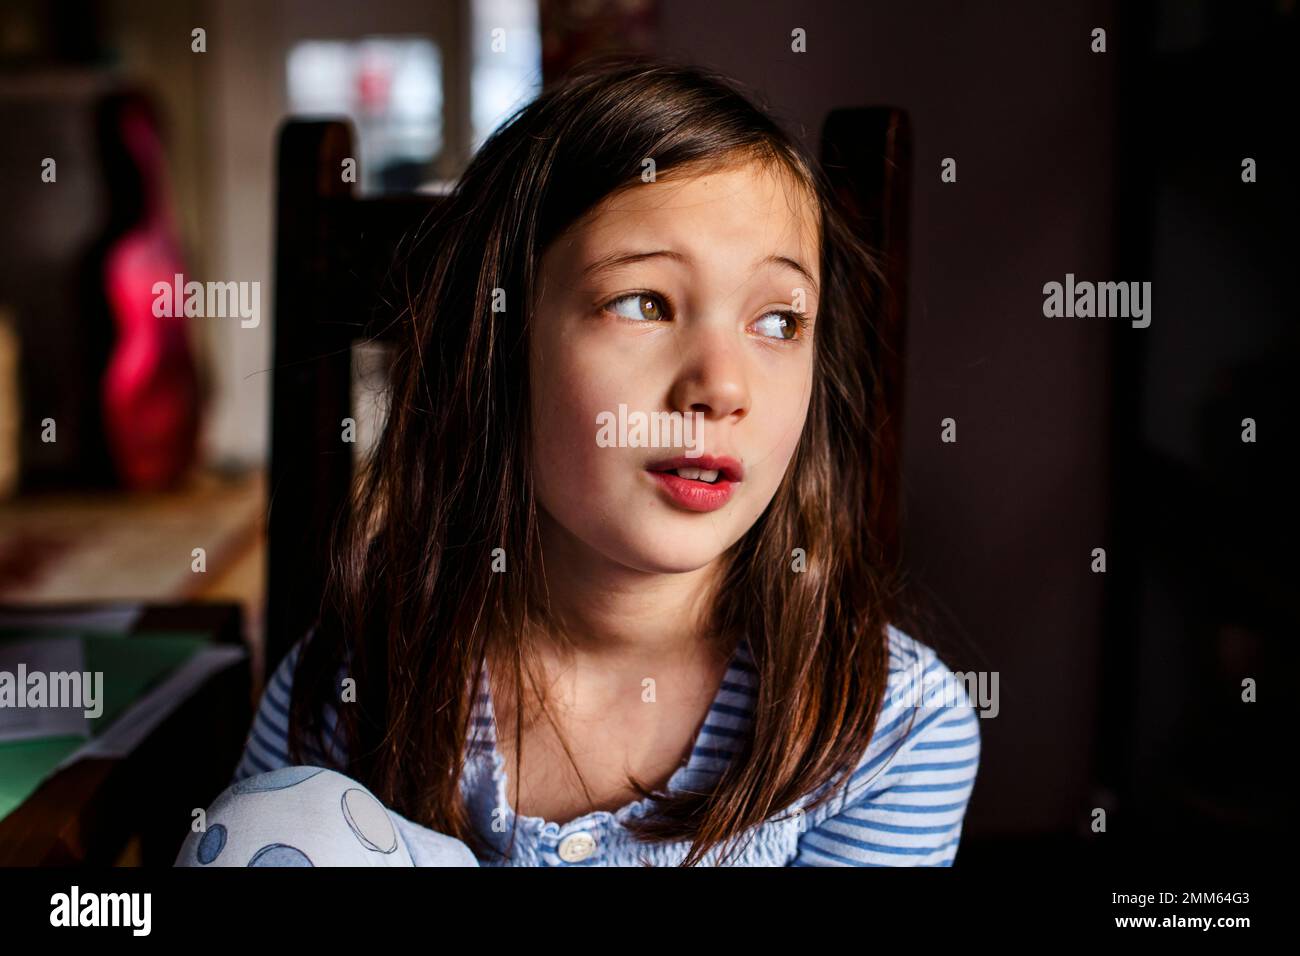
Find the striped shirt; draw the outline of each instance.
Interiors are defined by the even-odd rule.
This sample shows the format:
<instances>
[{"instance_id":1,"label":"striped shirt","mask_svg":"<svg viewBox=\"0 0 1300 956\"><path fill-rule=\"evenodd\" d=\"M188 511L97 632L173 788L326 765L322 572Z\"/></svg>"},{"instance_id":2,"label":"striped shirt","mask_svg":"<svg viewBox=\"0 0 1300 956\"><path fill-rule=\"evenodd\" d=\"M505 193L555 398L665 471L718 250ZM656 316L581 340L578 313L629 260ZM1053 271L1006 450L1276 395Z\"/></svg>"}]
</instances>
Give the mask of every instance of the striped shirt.
<instances>
[{"instance_id":1,"label":"striped shirt","mask_svg":"<svg viewBox=\"0 0 1300 956\"><path fill-rule=\"evenodd\" d=\"M777 866L950 866L955 858L980 756L979 720L963 683L929 647L890 626L888 686L871 742L843 785L843 773L826 785L840 788L818 808L803 809L821 790L815 791L746 833L747 843L726 865ZM689 842L637 843L624 824L652 810L652 799L641 799L614 811L594 811L564 824L514 814L507 797L504 761L498 750L486 669L479 676L472 733L460 784L476 830L496 847L496 854L478 856L482 865L545 866L594 865L678 865L690 849ZM670 792L710 786L733 757L749 728L758 680L747 642L740 641L689 756L667 782ZM294 644L266 686L235 775L236 780L289 764L286 741L293 672L303 641ZM420 841L433 832L393 813L418 863ZM347 766L328 758L319 747L308 747L308 763L329 767ZM326 722L332 734L337 713L327 705ZM716 864L717 846L704 856L704 865ZM331 736L331 752L342 756L342 742Z\"/></svg>"}]
</instances>

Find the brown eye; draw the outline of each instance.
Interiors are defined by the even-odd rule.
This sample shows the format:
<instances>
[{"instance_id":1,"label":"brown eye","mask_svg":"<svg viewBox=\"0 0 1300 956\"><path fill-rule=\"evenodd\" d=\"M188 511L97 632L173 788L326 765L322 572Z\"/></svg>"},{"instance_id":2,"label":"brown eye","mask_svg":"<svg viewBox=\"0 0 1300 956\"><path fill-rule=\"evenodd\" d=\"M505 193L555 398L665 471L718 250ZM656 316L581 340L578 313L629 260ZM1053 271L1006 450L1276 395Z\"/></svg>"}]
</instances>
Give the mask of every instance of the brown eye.
<instances>
[{"instance_id":1,"label":"brown eye","mask_svg":"<svg viewBox=\"0 0 1300 956\"><path fill-rule=\"evenodd\" d=\"M665 319L666 311L657 296L644 293L635 293L618 298L605 307L623 317L635 320L643 320L660 321Z\"/></svg>"},{"instance_id":2,"label":"brown eye","mask_svg":"<svg viewBox=\"0 0 1300 956\"><path fill-rule=\"evenodd\" d=\"M797 313L778 311L769 313L761 318L754 326L762 336L792 340L798 337L799 331L799 325Z\"/></svg>"}]
</instances>

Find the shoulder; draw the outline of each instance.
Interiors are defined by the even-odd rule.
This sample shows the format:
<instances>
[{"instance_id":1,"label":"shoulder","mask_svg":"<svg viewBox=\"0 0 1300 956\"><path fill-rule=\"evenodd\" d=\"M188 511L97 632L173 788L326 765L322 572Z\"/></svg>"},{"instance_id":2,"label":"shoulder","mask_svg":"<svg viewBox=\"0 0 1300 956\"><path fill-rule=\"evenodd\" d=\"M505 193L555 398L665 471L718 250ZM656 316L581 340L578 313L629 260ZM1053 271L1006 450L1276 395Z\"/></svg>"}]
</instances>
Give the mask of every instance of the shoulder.
<instances>
[{"instance_id":1,"label":"shoulder","mask_svg":"<svg viewBox=\"0 0 1300 956\"><path fill-rule=\"evenodd\" d=\"M953 671L931 647L890 625L889 630L889 673L885 695L870 746L855 768L845 801L851 801L854 795L893 787L899 778L925 776L928 782L954 786L953 792L973 784L980 754L980 718L975 706L979 696L979 674Z\"/></svg>"},{"instance_id":2,"label":"shoulder","mask_svg":"<svg viewBox=\"0 0 1300 956\"><path fill-rule=\"evenodd\" d=\"M980 753L980 719L976 711L978 676L953 672L931 647L890 625L889 633L889 671L885 695L870 743L853 768L837 779L836 795L808 814L800 861L814 865L851 865L950 864L977 773Z\"/></svg>"},{"instance_id":3,"label":"shoulder","mask_svg":"<svg viewBox=\"0 0 1300 956\"><path fill-rule=\"evenodd\" d=\"M234 774L236 780L289 765L288 741L289 717L295 671L302 651L315 631L311 630L293 644L268 679L247 737L243 754ZM312 740L306 749L310 764L329 766L338 760L342 745L335 734L337 711L327 702L324 709L330 745L329 751Z\"/></svg>"}]
</instances>

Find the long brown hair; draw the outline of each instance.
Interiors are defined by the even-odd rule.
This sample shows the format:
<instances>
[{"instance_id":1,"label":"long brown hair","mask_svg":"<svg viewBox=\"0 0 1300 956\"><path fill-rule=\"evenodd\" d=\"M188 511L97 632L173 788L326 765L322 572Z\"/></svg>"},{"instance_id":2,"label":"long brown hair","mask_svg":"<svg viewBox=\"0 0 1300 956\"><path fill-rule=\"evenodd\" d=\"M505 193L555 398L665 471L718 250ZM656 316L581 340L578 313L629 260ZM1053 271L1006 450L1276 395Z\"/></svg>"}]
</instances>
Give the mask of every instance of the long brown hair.
<instances>
[{"instance_id":1,"label":"long brown hair","mask_svg":"<svg viewBox=\"0 0 1300 956\"><path fill-rule=\"evenodd\" d=\"M340 523L322 613L295 673L290 739L290 758L300 762L307 737L320 733L323 704L339 704L336 674L346 659L358 700L337 707L348 772L400 814L485 852L489 845L472 827L459 787L479 671L496 642L513 649L514 688L522 688L524 634L555 623L549 615L530 460L528 342L539 263L550 242L605 197L640 184L643 158L653 157L658 173L757 159L784 173L815 197L821 216L821 285L811 401L801 441L769 508L722 558L722 584L709 616L715 634L748 639L759 681L750 734L709 793L653 793L633 779L629 786L655 801L654 812L627 824L640 841L692 841L684 866L694 866L711 847L724 843L724 862L743 834L855 766L868 745L885 694L888 660L886 625L895 613L896 569L882 566L870 519L869 474L876 457L871 414L879 397L869 349L876 264L841 218L818 162L730 80L701 69L659 59L623 57L593 61L518 111L485 142L419 238L438 251L402 321L385 427L355 485L349 512ZM508 555L508 573L490 573L496 548ZM508 311L493 311L493 290L504 289ZM794 549L804 549L806 571L791 571ZM807 810L834 794L828 785Z\"/></svg>"}]
</instances>

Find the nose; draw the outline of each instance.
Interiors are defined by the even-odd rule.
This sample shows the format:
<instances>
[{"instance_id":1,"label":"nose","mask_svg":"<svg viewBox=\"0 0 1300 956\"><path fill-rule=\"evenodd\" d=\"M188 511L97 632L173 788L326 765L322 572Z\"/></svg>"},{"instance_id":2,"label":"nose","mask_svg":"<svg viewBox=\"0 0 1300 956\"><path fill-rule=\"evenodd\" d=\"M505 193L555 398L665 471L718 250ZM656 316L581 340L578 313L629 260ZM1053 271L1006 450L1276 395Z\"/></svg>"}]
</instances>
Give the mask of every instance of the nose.
<instances>
[{"instance_id":1,"label":"nose","mask_svg":"<svg viewBox=\"0 0 1300 956\"><path fill-rule=\"evenodd\" d=\"M751 398L743 349L745 344L733 330L700 323L693 328L677 330L681 347L681 362L669 396L673 409L682 413L702 412L710 422L732 418L738 421L747 414Z\"/></svg>"}]
</instances>

